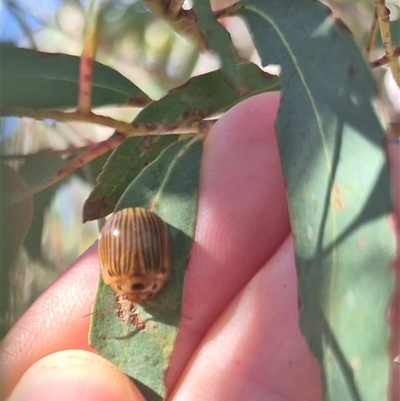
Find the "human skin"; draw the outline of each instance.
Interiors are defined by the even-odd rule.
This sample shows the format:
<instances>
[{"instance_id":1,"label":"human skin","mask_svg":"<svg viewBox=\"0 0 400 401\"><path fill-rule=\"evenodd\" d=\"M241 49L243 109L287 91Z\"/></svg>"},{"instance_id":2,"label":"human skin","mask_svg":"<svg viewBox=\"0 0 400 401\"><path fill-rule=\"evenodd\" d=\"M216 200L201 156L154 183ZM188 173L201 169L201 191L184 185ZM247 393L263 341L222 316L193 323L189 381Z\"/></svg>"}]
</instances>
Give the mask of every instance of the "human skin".
<instances>
[{"instance_id":1,"label":"human skin","mask_svg":"<svg viewBox=\"0 0 400 401\"><path fill-rule=\"evenodd\" d=\"M280 166L274 128L279 99L278 93L257 95L239 104L222 117L206 138L202 163L197 226L186 279L183 314L192 318L183 319L166 380L170 400L225 400L322 401L318 364L310 352L298 326L297 281L284 184ZM113 365L94 353L87 343L89 319L83 316L91 312L99 273L97 244L93 244L32 306L13 328L3 342L1 360L3 396L11 396L10 401L83 399L89 401L143 400L132 383ZM399 157L399 146L393 145L390 151L394 166ZM398 348L398 336L392 349ZM399 178L398 168L395 169L397 183ZM398 185L395 196L400 199ZM399 216L399 202L395 209Z\"/></svg>"}]
</instances>

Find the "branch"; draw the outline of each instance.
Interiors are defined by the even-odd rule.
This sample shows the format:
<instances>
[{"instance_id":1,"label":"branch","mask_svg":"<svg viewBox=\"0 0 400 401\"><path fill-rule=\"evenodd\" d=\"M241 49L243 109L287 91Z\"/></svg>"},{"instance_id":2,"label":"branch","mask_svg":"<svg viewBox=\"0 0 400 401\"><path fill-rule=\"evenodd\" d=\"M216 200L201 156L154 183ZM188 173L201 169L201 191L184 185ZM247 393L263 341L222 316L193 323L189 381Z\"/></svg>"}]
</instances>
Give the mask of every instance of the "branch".
<instances>
[{"instance_id":1,"label":"branch","mask_svg":"<svg viewBox=\"0 0 400 401\"><path fill-rule=\"evenodd\" d=\"M196 25L196 15L193 10L186 10L180 9L178 14L172 14L169 7L175 8L175 5L171 5L171 3L167 5L164 0L142 0L142 3L154 14L158 17L168 22L176 32L191 39L198 46L200 50L205 50L206 46L203 38ZM179 0L173 0L174 3L179 3Z\"/></svg>"},{"instance_id":2,"label":"branch","mask_svg":"<svg viewBox=\"0 0 400 401\"><path fill-rule=\"evenodd\" d=\"M83 115L77 112L68 112L12 108L5 108L1 111L3 115L27 116L39 119L50 118L59 121L80 121L108 126L116 129L116 132L106 140L98 143L92 146L83 153L75 158L55 174L44 181L26 190L6 194L3 198L2 207L7 207L39 192L66 177L83 165L91 161L112 149L129 137L149 135L174 134L207 134L216 121L214 120L209 120L183 124L176 123L144 124L134 123L130 124L115 120L108 117L96 115L92 113L88 115Z\"/></svg>"},{"instance_id":3,"label":"branch","mask_svg":"<svg viewBox=\"0 0 400 401\"><path fill-rule=\"evenodd\" d=\"M66 112L55 110L48 110L11 107L5 107L0 110L0 116L6 116L29 117L39 120L50 119L61 122L76 121L84 122L113 128L120 134L126 138L131 137L151 135L176 134L196 134L207 133L216 121L208 120L182 124L178 123L152 123L148 124L140 123L126 123L106 116L98 115L93 113L87 114L82 114L76 111L72 112Z\"/></svg>"},{"instance_id":4,"label":"branch","mask_svg":"<svg viewBox=\"0 0 400 401\"><path fill-rule=\"evenodd\" d=\"M208 50L208 45L204 38L204 34L199 29L197 25L197 16L194 9L186 10L182 8L183 0L141 0L144 5L154 14L158 17L168 22L176 32L191 39L198 47L200 51ZM215 11L213 16L217 19L235 15L243 6L234 4L221 10Z\"/></svg>"},{"instance_id":5,"label":"branch","mask_svg":"<svg viewBox=\"0 0 400 401\"><path fill-rule=\"evenodd\" d=\"M389 64L390 61L386 55L385 55L380 58L380 59L370 62L370 64L371 68L375 68L383 66ZM400 55L400 47L396 47L394 50L394 53L395 57L399 57Z\"/></svg>"},{"instance_id":6,"label":"branch","mask_svg":"<svg viewBox=\"0 0 400 401\"><path fill-rule=\"evenodd\" d=\"M61 180L69 175L83 165L91 161L117 146L119 144L124 141L125 137L117 133L115 133L106 140L98 143L92 146L83 153L74 159L49 178L27 190L26 189L7 194L3 198L2 207L7 207L39 192Z\"/></svg>"},{"instance_id":7,"label":"branch","mask_svg":"<svg viewBox=\"0 0 400 401\"><path fill-rule=\"evenodd\" d=\"M50 149L52 148L43 149L35 153L25 154L0 154L0 159L6 160L21 159L39 159L52 157L57 155L61 155L74 153L78 153L84 151L93 146L94 144L88 145L77 147L72 146L64 149Z\"/></svg>"},{"instance_id":8,"label":"branch","mask_svg":"<svg viewBox=\"0 0 400 401\"><path fill-rule=\"evenodd\" d=\"M378 34L379 24L378 17L376 12L374 12L374 14L371 26L367 43L365 51L366 51L366 55L367 61L370 57L371 50L373 46L374 42L375 43L377 32Z\"/></svg>"},{"instance_id":9,"label":"branch","mask_svg":"<svg viewBox=\"0 0 400 401\"><path fill-rule=\"evenodd\" d=\"M374 0L375 10L378 17L381 34L382 41L385 51L385 55L388 61L387 63L386 63L392 72L393 77L399 88L400 88L400 66L396 55L395 54L391 35L390 28L390 11L385 5L385 0Z\"/></svg>"},{"instance_id":10,"label":"branch","mask_svg":"<svg viewBox=\"0 0 400 401\"><path fill-rule=\"evenodd\" d=\"M80 61L79 93L78 104L78 111L82 114L90 114L91 110L92 92L92 88L93 66L95 59L97 47L98 25L98 21L97 4L96 0L91 0L89 3L89 8L86 17L86 24L84 36L84 45Z\"/></svg>"}]
</instances>

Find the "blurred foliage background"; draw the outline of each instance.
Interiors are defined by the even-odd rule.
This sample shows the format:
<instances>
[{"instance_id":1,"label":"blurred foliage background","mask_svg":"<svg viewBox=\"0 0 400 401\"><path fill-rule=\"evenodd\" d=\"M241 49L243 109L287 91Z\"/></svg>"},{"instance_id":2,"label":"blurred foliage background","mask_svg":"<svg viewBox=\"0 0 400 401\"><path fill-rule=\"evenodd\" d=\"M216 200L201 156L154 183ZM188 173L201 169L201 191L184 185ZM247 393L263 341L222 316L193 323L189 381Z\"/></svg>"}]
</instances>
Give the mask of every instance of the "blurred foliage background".
<instances>
[{"instance_id":1,"label":"blurred foliage background","mask_svg":"<svg viewBox=\"0 0 400 401\"><path fill-rule=\"evenodd\" d=\"M34 196L33 220L25 241L13 263L12 274L4 274L3 265L1 272L2 289L7 288L7 297L11 298L6 318L1 325L1 337L26 309L72 262L94 242L98 234L98 228L95 222L81 223L81 211L83 203L92 188L104 162L104 158L83 167L69 178ZM186 82L188 77L219 68L218 60L212 54L200 54L193 45L174 33L166 23L158 19L138 0L107 0L101 2L100 25L96 60L117 70L137 85L153 99L158 99L170 89ZM1 120L1 161L19 173L31 185L59 168L68 160L91 144L107 138L112 132L108 129L77 123L64 124L51 121L38 121L8 117ZM46 52L60 52L79 56L82 50L87 1L69 0L2 0L0 4L2 21L1 41ZM334 0L327 2L351 29L360 48L365 48L374 10L372 0ZM386 68L374 71L378 84L378 106L385 121L399 123L400 93ZM240 60L258 62L258 58L243 22L235 18L222 21L230 32ZM396 46L400 45L399 5L397 0L387 1L393 23L392 35ZM139 110L131 108L101 109L101 113L129 122ZM235 1L214 0L212 4L214 9L222 8ZM6 218L1 220L2 238L6 238L11 228L6 226ZM372 56L375 60L383 55L379 40ZM5 169L2 168L1 190L4 191ZM188 0L183 7L191 8Z\"/></svg>"}]
</instances>

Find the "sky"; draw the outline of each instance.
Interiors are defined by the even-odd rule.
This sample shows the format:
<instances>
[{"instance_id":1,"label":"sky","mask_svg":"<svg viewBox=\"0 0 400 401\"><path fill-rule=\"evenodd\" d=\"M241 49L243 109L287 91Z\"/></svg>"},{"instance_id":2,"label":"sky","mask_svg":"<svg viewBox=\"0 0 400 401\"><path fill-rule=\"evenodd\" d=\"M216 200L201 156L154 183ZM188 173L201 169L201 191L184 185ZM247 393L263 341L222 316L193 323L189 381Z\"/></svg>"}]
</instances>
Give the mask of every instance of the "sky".
<instances>
[{"instance_id":1,"label":"sky","mask_svg":"<svg viewBox=\"0 0 400 401\"><path fill-rule=\"evenodd\" d=\"M10 42L17 46L26 47L30 47L31 42L27 33L32 33L44 27L55 15L63 0L0 0L0 16L1 20L0 33L0 38L1 42ZM11 135L18 127L19 119L15 117L1 118L1 141Z\"/></svg>"},{"instance_id":2,"label":"sky","mask_svg":"<svg viewBox=\"0 0 400 401\"><path fill-rule=\"evenodd\" d=\"M1 31L0 33L2 42L7 41L19 46L27 46L27 32L35 32L44 26L56 13L63 0L0 0Z\"/></svg>"}]
</instances>

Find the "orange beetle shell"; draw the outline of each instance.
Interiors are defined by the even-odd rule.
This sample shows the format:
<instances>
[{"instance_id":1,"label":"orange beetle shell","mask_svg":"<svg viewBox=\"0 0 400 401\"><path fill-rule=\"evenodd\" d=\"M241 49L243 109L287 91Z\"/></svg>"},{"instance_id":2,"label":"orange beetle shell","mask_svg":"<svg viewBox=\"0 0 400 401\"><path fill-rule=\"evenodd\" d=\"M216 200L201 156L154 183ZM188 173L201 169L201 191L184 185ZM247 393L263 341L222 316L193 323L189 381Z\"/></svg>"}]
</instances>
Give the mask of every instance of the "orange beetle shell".
<instances>
[{"instance_id":1,"label":"orange beetle shell","mask_svg":"<svg viewBox=\"0 0 400 401\"><path fill-rule=\"evenodd\" d=\"M167 227L163 220L154 213L144 208L128 208L116 212L107 222L101 231L99 238L98 249L102 276L105 284L110 285L115 292L132 302L143 302L158 293L170 276L171 270L171 249Z\"/></svg>"}]
</instances>

